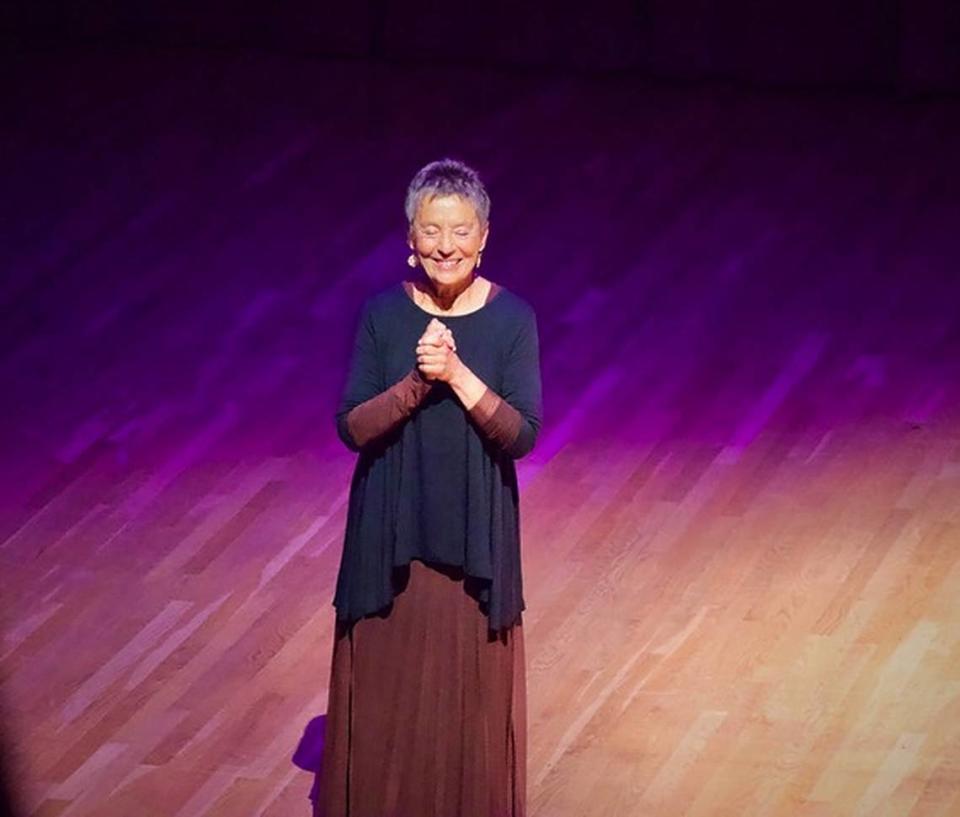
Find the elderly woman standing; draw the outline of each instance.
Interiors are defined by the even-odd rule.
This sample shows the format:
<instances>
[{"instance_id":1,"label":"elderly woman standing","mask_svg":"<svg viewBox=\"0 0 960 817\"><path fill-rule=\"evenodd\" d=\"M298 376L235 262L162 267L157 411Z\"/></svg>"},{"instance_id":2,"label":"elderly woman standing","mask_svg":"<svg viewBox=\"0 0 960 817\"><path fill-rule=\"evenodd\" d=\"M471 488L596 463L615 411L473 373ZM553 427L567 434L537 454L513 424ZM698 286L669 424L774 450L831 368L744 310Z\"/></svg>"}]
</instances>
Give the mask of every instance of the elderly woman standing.
<instances>
[{"instance_id":1,"label":"elderly woman standing","mask_svg":"<svg viewBox=\"0 0 960 817\"><path fill-rule=\"evenodd\" d=\"M444 160L425 165L414 177L407 192L409 265L420 273L368 299L362 313L345 391L337 415L338 436L359 456L351 487L345 539L335 595L336 623L327 724L316 814L331 817L521 817L525 811L526 711L518 491L514 461L533 449L542 417L537 325L533 309L521 298L478 273L489 232L489 198L475 171L458 161Z\"/></svg>"}]
</instances>

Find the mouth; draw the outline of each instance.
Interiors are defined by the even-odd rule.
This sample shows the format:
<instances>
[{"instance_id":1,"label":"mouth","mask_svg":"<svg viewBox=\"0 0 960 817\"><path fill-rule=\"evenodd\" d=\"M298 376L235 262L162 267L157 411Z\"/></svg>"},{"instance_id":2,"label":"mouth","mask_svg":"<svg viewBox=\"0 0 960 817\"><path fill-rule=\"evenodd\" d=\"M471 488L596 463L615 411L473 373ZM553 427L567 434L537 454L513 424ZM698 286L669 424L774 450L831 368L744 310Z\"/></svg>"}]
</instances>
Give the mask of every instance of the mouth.
<instances>
[{"instance_id":1,"label":"mouth","mask_svg":"<svg viewBox=\"0 0 960 817\"><path fill-rule=\"evenodd\" d=\"M457 269L462 259L434 259L434 264L442 271L451 271Z\"/></svg>"}]
</instances>

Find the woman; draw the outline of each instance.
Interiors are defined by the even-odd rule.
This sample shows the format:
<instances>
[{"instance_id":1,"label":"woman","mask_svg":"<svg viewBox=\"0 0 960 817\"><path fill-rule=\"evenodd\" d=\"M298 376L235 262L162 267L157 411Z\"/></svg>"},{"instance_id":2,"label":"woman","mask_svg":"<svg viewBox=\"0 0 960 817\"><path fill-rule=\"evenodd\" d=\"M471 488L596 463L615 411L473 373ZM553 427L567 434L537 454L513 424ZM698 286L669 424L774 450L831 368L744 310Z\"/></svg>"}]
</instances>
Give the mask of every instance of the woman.
<instances>
[{"instance_id":1,"label":"woman","mask_svg":"<svg viewBox=\"0 0 960 817\"><path fill-rule=\"evenodd\" d=\"M409 265L420 274L369 299L363 310L345 391L337 415L338 436L359 455L351 489L343 552L334 601L337 616L326 734L316 813L331 817L521 817L525 812L525 693L518 493L514 461L534 448L542 416L537 330L534 312L524 300L477 273L489 233L489 198L476 173L461 162L444 160L425 165L412 180L407 195Z\"/></svg>"}]
</instances>

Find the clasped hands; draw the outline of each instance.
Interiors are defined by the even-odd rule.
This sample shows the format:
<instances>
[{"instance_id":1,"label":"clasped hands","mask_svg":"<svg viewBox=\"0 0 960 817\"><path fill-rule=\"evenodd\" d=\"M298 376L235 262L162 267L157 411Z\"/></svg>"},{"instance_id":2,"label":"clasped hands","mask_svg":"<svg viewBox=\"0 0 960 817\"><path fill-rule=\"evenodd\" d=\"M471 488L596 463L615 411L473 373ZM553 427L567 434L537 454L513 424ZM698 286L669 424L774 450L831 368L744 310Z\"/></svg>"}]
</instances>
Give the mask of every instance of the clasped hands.
<instances>
[{"instance_id":1,"label":"clasped hands","mask_svg":"<svg viewBox=\"0 0 960 817\"><path fill-rule=\"evenodd\" d=\"M462 364L456 352L456 345L451 329L434 317L427 326L416 347L417 366L424 379L450 383L457 375Z\"/></svg>"}]
</instances>

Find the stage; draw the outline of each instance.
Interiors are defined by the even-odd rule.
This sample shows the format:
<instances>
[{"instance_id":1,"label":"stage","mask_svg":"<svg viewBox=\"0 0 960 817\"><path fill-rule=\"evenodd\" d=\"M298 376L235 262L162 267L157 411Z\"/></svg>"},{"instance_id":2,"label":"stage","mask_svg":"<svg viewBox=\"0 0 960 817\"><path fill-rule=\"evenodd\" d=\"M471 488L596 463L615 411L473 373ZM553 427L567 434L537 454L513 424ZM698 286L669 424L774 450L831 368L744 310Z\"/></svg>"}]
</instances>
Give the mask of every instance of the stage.
<instances>
[{"instance_id":1,"label":"stage","mask_svg":"<svg viewBox=\"0 0 960 817\"><path fill-rule=\"evenodd\" d=\"M361 302L407 275L403 196L408 179L424 162L452 154L479 168L494 201L483 273L530 301L538 315L546 421L535 451L520 462L528 700L530 817L946 817L960 812L960 422L960 104L954 101L500 70L369 63L252 51L50 49L9 61L5 108L0 370L5 386L0 520L5 738L28 814L63 817L306 815L313 775L291 762L305 728L325 711L333 627L333 594L354 457L337 438L333 420Z\"/></svg>"}]
</instances>

